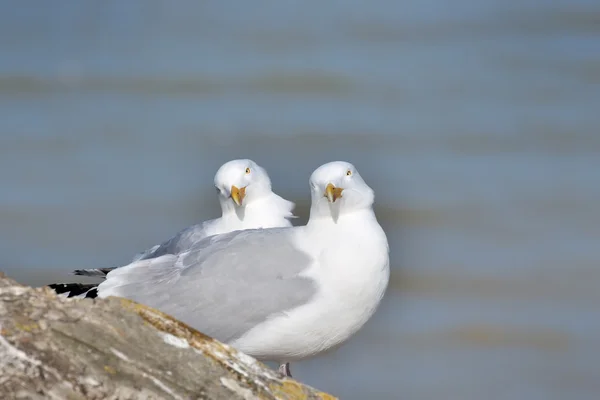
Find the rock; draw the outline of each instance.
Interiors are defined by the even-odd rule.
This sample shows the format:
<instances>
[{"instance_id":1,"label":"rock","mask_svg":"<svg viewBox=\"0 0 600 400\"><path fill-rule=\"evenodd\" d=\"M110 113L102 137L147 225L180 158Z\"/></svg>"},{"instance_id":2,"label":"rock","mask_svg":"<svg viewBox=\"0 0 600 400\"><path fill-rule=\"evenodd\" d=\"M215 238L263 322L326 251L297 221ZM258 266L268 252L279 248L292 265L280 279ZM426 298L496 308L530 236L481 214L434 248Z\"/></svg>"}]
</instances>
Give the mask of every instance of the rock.
<instances>
[{"instance_id":1,"label":"rock","mask_svg":"<svg viewBox=\"0 0 600 400\"><path fill-rule=\"evenodd\" d=\"M68 299L56 296L50 289L24 287L0 273L0 391L3 399L278 399L335 399L331 396L289 379L280 379L277 373L254 359L193 329L169 316L156 310L122 298L94 299Z\"/></svg>"}]
</instances>

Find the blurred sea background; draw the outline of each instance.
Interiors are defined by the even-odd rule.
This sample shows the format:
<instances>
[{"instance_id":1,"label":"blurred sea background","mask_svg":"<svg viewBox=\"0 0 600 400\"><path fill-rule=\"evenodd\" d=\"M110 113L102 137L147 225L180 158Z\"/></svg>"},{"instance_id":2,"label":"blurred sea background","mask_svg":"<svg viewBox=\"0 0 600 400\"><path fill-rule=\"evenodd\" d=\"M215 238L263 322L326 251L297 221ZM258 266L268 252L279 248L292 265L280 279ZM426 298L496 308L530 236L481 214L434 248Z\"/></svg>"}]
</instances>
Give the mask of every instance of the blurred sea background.
<instances>
[{"instance_id":1,"label":"blurred sea background","mask_svg":"<svg viewBox=\"0 0 600 400\"><path fill-rule=\"evenodd\" d=\"M376 192L377 215L389 238L393 271L389 290L376 316L347 345L323 357L293 365L295 378L345 399L599 399L600 391L600 2L575 0L302 2L282 1L223 2L111 1L95 2L58 0L50 2L0 2L0 269L24 284L37 285L73 279L71 269L123 265L136 253L169 237L183 227L219 215L212 177L221 164L233 158L252 158L269 171L276 192L298 203L299 224L307 221L308 176L321 163L339 159L353 162Z\"/></svg>"}]
</instances>

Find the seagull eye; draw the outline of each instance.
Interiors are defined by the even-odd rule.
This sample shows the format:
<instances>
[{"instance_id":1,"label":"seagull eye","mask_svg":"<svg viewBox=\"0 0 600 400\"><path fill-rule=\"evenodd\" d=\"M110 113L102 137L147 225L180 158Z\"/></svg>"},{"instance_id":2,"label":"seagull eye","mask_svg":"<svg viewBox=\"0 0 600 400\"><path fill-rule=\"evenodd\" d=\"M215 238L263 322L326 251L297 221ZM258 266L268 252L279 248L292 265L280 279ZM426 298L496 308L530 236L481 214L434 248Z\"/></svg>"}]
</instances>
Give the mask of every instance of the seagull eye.
<instances>
[{"instance_id":1,"label":"seagull eye","mask_svg":"<svg viewBox=\"0 0 600 400\"><path fill-rule=\"evenodd\" d=\"M250 174L251 170L248 166L245 171L246 174Z\"/></svg>"},{"instance_id":2,"label":"seagull eye","mask_svg":"<svg viewBox=\"0 0 600 400\"><path fill-rule=\"evenodd\" d=\"M218 186L215 186L215 188L218 194L219 192L220 194L220 190Z\"/></svg>"},{"instance_id":3,"label":"seagull eye","mask_svg":"<svg viewBox=\"0 0 600 400\"><path fill-rule=\"evenodd\" d=\"M352 171L350 170L349 169L346 173L347 176L351 176L352 175Z\"/></svg>"}]
</instances>

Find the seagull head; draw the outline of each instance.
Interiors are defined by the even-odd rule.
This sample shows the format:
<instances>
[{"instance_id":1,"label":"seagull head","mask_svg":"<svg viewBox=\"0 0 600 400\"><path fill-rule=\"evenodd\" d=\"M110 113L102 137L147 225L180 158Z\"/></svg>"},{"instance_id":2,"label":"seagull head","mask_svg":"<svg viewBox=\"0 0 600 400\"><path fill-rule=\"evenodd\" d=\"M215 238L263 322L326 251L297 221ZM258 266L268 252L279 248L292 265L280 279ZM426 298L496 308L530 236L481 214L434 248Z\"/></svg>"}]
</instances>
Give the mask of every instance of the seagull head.
<instances>
[{"instance_id":1,"label":"seagull head","mask_svg":"<svg viewBox=\"0 0 600 400\"><path fill-rule=\"evenodd\" d=\"M254 201L271 193L271 182L265 170L253 161L248 159L241 159L227 162L220 167L215 176L214 182L223 210L243 208Z\"/></svg>"},{"instance_id":2,"label":"seagull head","mask_svg":"<svg viewBox=\"0 0 600 400\"><path fill-rule=\"evenodd\" d=\"M334 161L321 166L314 171L310 178L311 195L312 199L311 210L311 219L315 217L330 217L336 222L341 215L354 212L360 210L371 209L374 201L374 192L364 181L354 166L350 163L342 161Z\"/></svg>"}]
</instances>

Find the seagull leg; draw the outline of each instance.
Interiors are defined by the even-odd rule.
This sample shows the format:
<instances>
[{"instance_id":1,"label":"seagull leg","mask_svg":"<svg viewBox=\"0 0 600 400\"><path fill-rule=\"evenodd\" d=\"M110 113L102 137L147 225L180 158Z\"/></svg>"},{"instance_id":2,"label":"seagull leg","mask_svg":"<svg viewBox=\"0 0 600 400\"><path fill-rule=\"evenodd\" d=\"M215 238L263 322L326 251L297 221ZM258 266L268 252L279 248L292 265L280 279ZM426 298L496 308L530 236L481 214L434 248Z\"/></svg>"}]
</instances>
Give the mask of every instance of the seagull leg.
<instances>
[{"instance_id":1,"label":"seagull leg","mask_svg":"<svg viewBox=\"0 0 600 400\"><path fill-rule=\"evenodd\" d=\"M290 367L290 363L283 363L281 364L280 365L278 371L283 377L292 377Z\"/></svg>"}]
</instances>

